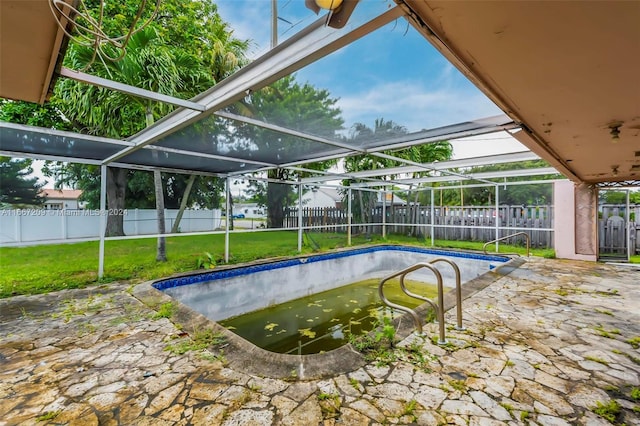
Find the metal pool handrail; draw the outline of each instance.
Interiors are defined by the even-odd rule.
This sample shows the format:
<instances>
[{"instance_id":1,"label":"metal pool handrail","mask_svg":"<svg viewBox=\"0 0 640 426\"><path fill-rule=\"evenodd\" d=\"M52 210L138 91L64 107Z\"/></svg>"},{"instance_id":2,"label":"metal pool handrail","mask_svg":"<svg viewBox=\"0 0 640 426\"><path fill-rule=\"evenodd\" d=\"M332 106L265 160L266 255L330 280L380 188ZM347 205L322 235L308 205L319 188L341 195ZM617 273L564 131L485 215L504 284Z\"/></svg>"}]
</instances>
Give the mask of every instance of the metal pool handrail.
<instances>
[{"instance_id":1,"label":"metal pool handrail","mask_svg":"<svg viewBox=\"0 0 640 426\"><path fill-rule=\"evenodd\" d=\"M489 244L495 243L506 239L520 235L525 235L527 253L527 257L531 256L530 255L530 237L528 233L524 232L516 232L518 233L511 234L488 242L483 245L483 250L484 254L488 254L486 248ZM518 253L503 253L501 254L506 254L519 255Z\"/></svg>"},{"instance_id":2,"label":"metal pool handrail","mask_svg":"<svg viewBox=\"0 0 640 426\"><path fill-rule=\"evenodd\" d=\"M384 294L384 284L391 279L399 276L400 286L405 295L427 302L435 309L439 324L439 339L438 344L442 345L447 343L445 337L444 310L444 305L443 301L444 297L442 277L438 269L429 263L420 262L395 273L384 278L380 282L378 288L379 295L382 301L388 306L410 314L412 317L417 331L422 334L422 325L416 312L412 309L405 306L394 303L388 300ZM435 275L437 280L438 294L438 304L434 304L429 298L410 292L406 287L404 283L404 279L407 274L422 268L426 268L431 270Z\"/></svg>"},{"instance_id":3,"label":"metal pool handrail","mask_svg":"<svg viewBox=\"0 0 640 426\"><path fill-rule=\"evenodd\" d=\"M462 302L461 279L461 275L460 270L456 263L455 263L449 259L443 258L438 258L429 262L432 264L439 262L443 262L447 263L453 267L455 275L456 283L456 301L457 321L456 330L461 331L466 330L462 323Z\"/></svg>"}]
</instances>

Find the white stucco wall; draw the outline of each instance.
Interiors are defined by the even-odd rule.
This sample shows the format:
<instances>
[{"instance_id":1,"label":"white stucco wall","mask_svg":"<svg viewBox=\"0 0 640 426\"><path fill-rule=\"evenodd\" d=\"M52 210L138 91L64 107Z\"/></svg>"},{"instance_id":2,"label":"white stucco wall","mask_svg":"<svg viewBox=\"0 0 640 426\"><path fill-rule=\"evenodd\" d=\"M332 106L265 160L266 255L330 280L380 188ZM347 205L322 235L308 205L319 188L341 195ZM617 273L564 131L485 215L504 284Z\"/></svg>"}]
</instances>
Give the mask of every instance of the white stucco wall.
<instances>
[{"instance_id":1,"label":"white stucco wall","mask_svg":"<svg viewBox=\"0 0 640 426\"><path fill-rule=\"evenodd\" d=\"M554 204L555 208L554 227L554 245L557 258L596 261L598 256L596 254L588 255L576 253L576 207L575 186L573 182L569 181L559 181L554 183Z\"/></svg>"}]
</instances>

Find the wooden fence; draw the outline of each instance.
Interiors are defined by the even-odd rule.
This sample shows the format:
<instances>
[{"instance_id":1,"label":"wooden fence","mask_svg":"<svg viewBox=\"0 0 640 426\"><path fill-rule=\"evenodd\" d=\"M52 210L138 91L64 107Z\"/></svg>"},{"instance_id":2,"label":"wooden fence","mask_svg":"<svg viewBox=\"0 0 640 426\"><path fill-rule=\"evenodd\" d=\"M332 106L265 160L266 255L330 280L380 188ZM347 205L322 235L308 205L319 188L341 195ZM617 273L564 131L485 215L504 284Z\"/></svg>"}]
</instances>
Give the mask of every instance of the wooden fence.
<instances>
[{"instance_id":1,"label":"wooden fence","mask_svg":"<svg viewBox=\"0 0 640 426\"><path fill-rule=\"evenodd\" d=\"M640 205L630 205L630 222L627 223L626 205L610 204L604 204L600 206L598 229L599 235L599 252L603 254L626 255L627 251L627 241L632 248L632 254L640 253Z\"/></svg>"},{"instance_id":2,"label":"wooden fence","mask_svg":"<svg viewBox=\"0 0 640 426\"><path fill-rule=\"evenodd\" d=\"M463 206L449 207L434 207L435 239L474 241L489 241L496 238L496 207ZM553 246L553 209L551 205L525 206L499 206L498 211L498 226L506 228L498 230L500 237L523 230L530 231L532 246L548 248ZM431 216L431 206L387 206L385 210L386 216L386 232L430 236ZM334 232L346 232L346 226L338 226L347 224L347 212L345 208L317 208L302 207L302 224L306 227L327 227L321 231ZM372 208L369 220L365 222L356 214L353 219L354 232L382 233L382 206ZM288 208L285 212L284 227L298 227L298 208Z\"/></svg>"}]
</instances>

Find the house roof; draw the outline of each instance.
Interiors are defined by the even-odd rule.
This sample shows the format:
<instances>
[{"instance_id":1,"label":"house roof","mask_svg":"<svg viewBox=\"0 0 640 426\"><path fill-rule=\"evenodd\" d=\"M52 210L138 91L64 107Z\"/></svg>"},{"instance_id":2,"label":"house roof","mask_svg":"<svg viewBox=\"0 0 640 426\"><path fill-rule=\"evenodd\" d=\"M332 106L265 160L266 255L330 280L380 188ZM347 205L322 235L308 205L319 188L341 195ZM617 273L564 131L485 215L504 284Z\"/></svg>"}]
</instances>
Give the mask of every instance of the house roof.
<instances>
[{"instance_id":1,"label":"house roof","mask_svg":"<svg viewBox=\"0 0 640 426\"><path fill-rule=\"evenodd\" d=\"M64 189L60 190L54 189L43 189L40 194L48 199L60 199L77 200L81 196L82 192L81 190L76 190Z\"/></svg>"},{"instance_id":2,"label":"house roof","mask_svg":"<svg viewBox=\"0 0 640 426\"><path fill-rule=\"evenodd\" d=\"M56 79L56 72L60 67L68 42L61 27L57 23L49 6L49 0L1 0L0 5L0 97L43 104L51 92ZM63 0L71 5L74 0ZM67 23L62 19L63 24Z\"/></svg>"},{"instance_id":3,"label":"house roof","mask_svg":"<svg viewBox=\"0 0 640 426\"><path fill-rule=\"evenodd\" d=\"M329 197L336 202L341 202L343 198L343 197L340 193L337 188L331 187L320 187L317 192L321 192Z\"/></svg>"},{"instance_id":4,"label":"house roof","mask_svg":"<svg viewBox=\"0 0 640 426\"><path fill-rule=\"evenodd\" d=\"M636 1L514 1L510 2L411 0L395 0L411 13L411 22L436 48L467 76L514 121L522 124L523 131L513 136L572 180L593 183L630 180L637 182L640 178L640 3Z\"/></svg>"}]
</instances>

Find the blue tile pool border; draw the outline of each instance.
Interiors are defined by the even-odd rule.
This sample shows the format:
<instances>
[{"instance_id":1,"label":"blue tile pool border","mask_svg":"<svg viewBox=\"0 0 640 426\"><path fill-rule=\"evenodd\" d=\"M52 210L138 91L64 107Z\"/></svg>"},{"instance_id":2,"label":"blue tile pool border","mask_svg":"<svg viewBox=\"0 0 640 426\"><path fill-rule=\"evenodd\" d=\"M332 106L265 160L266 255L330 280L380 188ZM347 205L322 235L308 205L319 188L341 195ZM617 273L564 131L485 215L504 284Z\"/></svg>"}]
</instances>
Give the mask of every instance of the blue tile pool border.
<instances>
[{"instance_id":1,"label":"blue tile pool border","mask_svg":"<svg viewBox=\"0 0 640 426\"><path fill-rule=\"evenodd\" d=\"M492 255L424 248L408 246L382 245L322 254L258 264L211 271L192 275L165 279L154 282L152 286L158 290L165 290L171 288L247 275L259 272L283 268L362 254L380 251L401 251L470 259L504 263L511 259L505 256Z\"/></svg>"}]
</instances>

